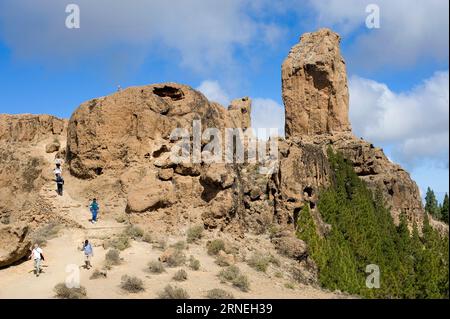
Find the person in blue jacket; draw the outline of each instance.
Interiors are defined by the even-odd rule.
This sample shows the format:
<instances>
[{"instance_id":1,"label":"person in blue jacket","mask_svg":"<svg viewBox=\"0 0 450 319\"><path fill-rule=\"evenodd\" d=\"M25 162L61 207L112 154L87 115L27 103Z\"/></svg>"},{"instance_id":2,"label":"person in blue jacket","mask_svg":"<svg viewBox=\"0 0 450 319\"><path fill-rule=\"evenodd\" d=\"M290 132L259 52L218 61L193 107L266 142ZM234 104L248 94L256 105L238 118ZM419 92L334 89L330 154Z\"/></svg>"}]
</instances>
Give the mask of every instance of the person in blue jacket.
<instances>
[{"instance_id":1,"label":"person in blue jacket","mask_svg":"<svg viewBox=\"0 0 450 319\"><path fill-rule=\"evenodd\" d=\"M99 209L99 206L95 197L90 205L90 209L92 216L91 222L94 224L97 222L97 217Z\"/></svg>"}]
</instances>

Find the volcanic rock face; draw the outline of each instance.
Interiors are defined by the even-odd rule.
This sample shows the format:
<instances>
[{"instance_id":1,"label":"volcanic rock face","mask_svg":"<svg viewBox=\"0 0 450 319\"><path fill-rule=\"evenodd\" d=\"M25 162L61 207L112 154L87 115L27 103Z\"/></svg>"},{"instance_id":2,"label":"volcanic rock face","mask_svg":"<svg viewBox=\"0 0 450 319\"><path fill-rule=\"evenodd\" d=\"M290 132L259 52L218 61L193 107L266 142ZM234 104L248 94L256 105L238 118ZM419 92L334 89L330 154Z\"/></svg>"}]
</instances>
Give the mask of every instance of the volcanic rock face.
<instances>
[{"instance_id":1,"label":"volcanic rock face","mask_svg":"<svg viewBox=\"0 0 450 319\"><path fill-rule=\"evenodd\" d=\"M29 142L39 140L41 140L50 135L61 135L65 133L66 121L49 115L14 115L0 114L0 141L5 142Z\"/></svg>"},{"instance_id":2,"label":"volcanic rock face","mask_svg":"<svg viewBox=\"0 0 450 319\"><path fill-rule=\"evenodd\" d=\"M251 101L247 98L232 101L229 112L217 103L210 102L200 93L187 86L171 83L129 88L110 96L92 100L81 105L74 113L69 121L67 147L69 164L73 175L83 178L91 178L101 174L107 169L120 169L128 166L133 162L139 162L149 158L163 157L167 155L170 135L175 128L185 129L191 134L194 120L200 121L203 129L208 128L216 128L221 129L235 127L245 128L249 126Z\"/></svg>"},{"instance_id":3,"label":"volcanic rock face","mask_svg":"<svg viewBox=\"0 0 450 319\"><path fill-rule=\"evenodd\" d=\"M340 53L339 46L340 36L328 29L321 29L316 32L303 34L299 43L292 48L282 67L282 94L285 107L286 119L285 130L287 138L304 135L312 135L350 131L350 124L348 118L348 103L349 99L345 63Z\"/></svg>"},{"instance_id":4,"label":"volcanic rock face","mask_svg":"<svg viewBox=\"0 0 450 319\"><path fill-rule=\"evenodd\" d=\"M47 115L0 115L0 267L7 266L23 258L29 251L31 240L32 231L36 229L41 225L51 222L62 222L52 211L51 205L44 199L39 196L39 192L45 183L51 180L53 172L44 170L44 159L36 154L45 152L47 143L64 137L66 133L66 121Z\"/></svg>"}]
</instances>

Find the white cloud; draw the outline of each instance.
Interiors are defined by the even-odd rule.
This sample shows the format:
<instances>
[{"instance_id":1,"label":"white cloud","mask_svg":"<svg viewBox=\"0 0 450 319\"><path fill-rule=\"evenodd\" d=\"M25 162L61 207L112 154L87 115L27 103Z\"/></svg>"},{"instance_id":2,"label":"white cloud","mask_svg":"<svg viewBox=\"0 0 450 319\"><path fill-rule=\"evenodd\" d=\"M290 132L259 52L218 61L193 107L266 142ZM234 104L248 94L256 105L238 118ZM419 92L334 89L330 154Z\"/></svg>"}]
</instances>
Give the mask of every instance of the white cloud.
<instances>
[{"instance_id":1,"label":"white cloud","mask_svg":"<svg viewBox=\"0 0 450 319\"><path fill-rule=\"evenodd\" d=\"M234 61L234 49L256 43L272 42L274 36L280 34L277 26L264 23L251 15L248 11L250 1L231 0L223 1L199 0L154 0L150 1L138 0L131 1L113 0L79 0L75 2L80 8L80 29L66 29L65 24L66 15L65 11L66 1L42 0L38 3L34 0L1 0L0 5L0 35L16 56L47 61L61 61L75 60L81 57L90 57L98 55L106 57L119 47L129 48L132 56L136 55L143 62L147 55L161 55L173 58L173 63L187 67L197 72L206 72L218 64L230 68Z\"/></svg>"},{"instance_id":2,"label":"white cloud","mask_svg":"<svg viewBox=\"0 0 450 319\"><path fill-rule=\"evenodd\" d=\"M228 96L220 86L218 82L216 81L208 80L204 80L196 89L202 93L211 101L213 101L219 103L223 106L226 107L228 106L230 102L230 98Z\"/></svg>"},{"instance_id":3,"label":"white cloud","mask_svg":"<svg viewBox=\"0 0 450 319\"><path fill-rule=\"evenodd\" d=\"M323 0L321 1L310 1L309 5L315 10L318 16L318 25L334 27L343 34L348 35L355 31L364 31L356 33L356 37L350 48L350 54L353 59L351 63L371 68L387 65L399 67L414 65L420 58L433 58L444 63L448 59L449 51L449 2L445 0L431 0L427 1L419 0L345 0ZM367 5L374 3L380 7L380 29L365 29L365 21L368 14L365 10Z\"/></svg>"},{"instance_id":4,"label":"white cloud","mask_svg":"<svg viewBox=\"0 0 450 319\"><path fill-rule=\"evenodd\" d=\"M277 136L284 136L284 124L285 122L284 107L274 100L267 98L252 98L252 104L251 121L252 127L259 138L263 139L267 139L271 133L270 129L276 129L278 134L271 134ZM210 101L218 102L224 106L228 106L230 102L229 96L217 81L205 80L196 89L203 93Z\"/></svg>"},{"instance_id":5,"label":"white cloud","mask_svg":"<svg viewBox=\"0 0 450 319\"><path fill-rule=\"evenodd\" d=\"M263 139L267 138L269 133L268 129L275 128L278 130L278 136L284 136L284 130L285 120L284 107L275 101L271 99L263 98L254 98L252 105L252 126L258 134L258 128L262 129L266 129L266 135L263 130L262 134L257 135Z\"/></svg>"},{"instance_id":6,"label":"white cloud","mask_svg":"<svg viewBox=\"0 0 450 319\"><path fill-rule=\"evenodd\" d=\"M349 81L350 99L350 117L355 134L368 139L378 144L387 145L393 145L392 156L401 162L410 165L418 163L421 159L427 159L448 167L449 145L449 71L444 72L436 72L433 76L411 90L406 92L395 93L385 84L356 76L352 76Z\"/></svg>"}]
</instances>

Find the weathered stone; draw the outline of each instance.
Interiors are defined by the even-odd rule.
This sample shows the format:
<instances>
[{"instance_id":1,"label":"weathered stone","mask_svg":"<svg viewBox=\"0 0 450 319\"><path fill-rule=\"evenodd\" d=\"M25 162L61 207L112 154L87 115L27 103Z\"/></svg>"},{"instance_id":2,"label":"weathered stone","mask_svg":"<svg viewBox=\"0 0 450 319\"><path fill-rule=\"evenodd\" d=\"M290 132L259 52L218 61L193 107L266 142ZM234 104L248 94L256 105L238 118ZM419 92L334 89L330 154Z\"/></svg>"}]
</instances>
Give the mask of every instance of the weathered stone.
<instances>
[{"instance_id":1,"label":"weathered stone","mask_svg":"<svg viewBox=\"0 0 450 319\"><path fill-rule=\"evenodd\" d=\"M349 98L345 63L340 53L339 45L340 41L339 35L328 29L321 29L316 32L306 33L300 38L300 43L294 46L289 53L282 66L282 94L285 107L286 121L285 129L287 138L304 135L311 135L350 131L350 126L348 116Z\"/></svg>"},{"instance_id":2,"label":"weathered stone","mask_svg":"<svg viewBox=\"0 0 450 319\"><path fill-rule=\"evenodd\" d=\"M56 142L53 142L46 145L46 152L49 153L53 153L58 151L60 147L60 144Z\"/></svg>"}]
</instances>

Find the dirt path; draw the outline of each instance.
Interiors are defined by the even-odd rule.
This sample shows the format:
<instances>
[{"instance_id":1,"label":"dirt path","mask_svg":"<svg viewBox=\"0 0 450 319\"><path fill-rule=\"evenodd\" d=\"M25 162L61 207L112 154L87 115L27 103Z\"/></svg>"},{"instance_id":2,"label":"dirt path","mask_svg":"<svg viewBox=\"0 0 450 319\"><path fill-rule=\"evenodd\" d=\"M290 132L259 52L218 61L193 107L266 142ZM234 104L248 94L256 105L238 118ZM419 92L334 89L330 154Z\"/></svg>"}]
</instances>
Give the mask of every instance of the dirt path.
<instances>
[{"instance_id":1,"label":"dirt path","mask_svg":"<svg viewBox=\"0 0 450 319\"><path fill-rule=\"evenodd\" d=\"M243 273L249 277L250 283L250 293L243 292L227 283L221 283L216 274L222 269L215 263L215 259L207 254L203 245L191 245L186 252L187 256L193 255L200 260L201 266L200 271L193 271L187 267L167 268L163 274L152 274L147 271L147 265L149 261L155 260L161 255L161 251L144 242L133 242L131 247L120 253L123 260L121 265L113 267L107 274L107 278L91 280L90 276L94 270L87 270L81 267L83 263L83 253L78 249L84 237L83 231L76 229L64 230L60 237L50 240L44 250L46 260L43 264L43 272L39 278L33 274L33 263L29 261L0 271L0 298L54 298L54 293L53 289L56 284L64 282L68 276L73 275L74 265L79 267L81 285L86 287L88 298L158 298L158 294L168 283L186 289L191 298L204 298L208 290L215 288L220 288L232 293L237 298L338 298L335 294L295 283L293 290L284 286L290 279L279 278L269 273L257 272L242 262L237 264ZM136 276L143 280L146 291L138 294L130 294L123 291L119 287L122 275L129 275ZM102 268L105 253L100 240L93 240L95 255L92 262L95 268ZM181 268L186 270L188 274L188 280L184 282L175 282L172 278L175 272ZM173 243L182 238L170 238ZM67 266L71 272L66 272Z\"/></svg>"}]
</instances>

